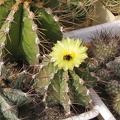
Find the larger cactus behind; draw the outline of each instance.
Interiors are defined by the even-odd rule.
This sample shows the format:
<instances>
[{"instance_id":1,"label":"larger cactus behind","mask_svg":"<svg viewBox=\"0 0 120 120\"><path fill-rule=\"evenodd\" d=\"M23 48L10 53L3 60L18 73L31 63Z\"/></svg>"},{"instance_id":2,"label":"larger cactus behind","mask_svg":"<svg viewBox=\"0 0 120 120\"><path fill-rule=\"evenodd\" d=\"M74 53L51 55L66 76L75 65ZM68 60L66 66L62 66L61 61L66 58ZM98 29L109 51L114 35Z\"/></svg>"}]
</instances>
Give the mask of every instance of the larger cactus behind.
<instances>
[{"instance_id":1,"label":"larger cactus behind","mask_svg":"<svg viewBox=\"0 0 120 120\"><path fill-rule=\"evenodd\" d=\"M60 0L60 3L56 10L53 11L55 15L56 14L58 17L59 15L59 20L62 25L63 25L64 29L65 30L67 30L76 29L77 27L81 28L79 27L87 27L89 24L88 20L89 22L89 20L92 16L92 14L94 10L94 2L96 1L86 0Z\"/></svg>"},{"instance_id":2,"label":"larger cactus behind","mask_svg":"<svg viewBox=\"0 0 120 120\"><path fill-rule=\"evenodd\" d=\"M120 6L120 1L118 0L101 0L105 5L113 14L118 15L120 12L119 8Z\"/></svg>"},{"instance_id":3,"label":"larger cactus behind","mask_svg":"<svg viewBox=\"0 0 120 120\"><path fill-rule=\"evenodd\" d=\"M11 59L27 61L30 64L37 64L39 60L38 59L37 57L40 57L37 55L41 54L41 49L47 49L46 47L46 43L54 42L55 42L59 39L61 39L62 35L60 31L60 27L56 21L55 22L54 17L51 13L44 11L48 8L45 7L49 7L51 9L57 5L58 5L58 0L54 6L50 3L54 0L52 0L48 2L42 1L22 0L2 0L4 1L0 3L0 15L1 13L0 20L0 43L1 47L0 48L0 54L1 56L4 60ZM38 45L39 43L39 47ZM40 45L40 49L39 48Z\"/></svg>"}]
</instances>

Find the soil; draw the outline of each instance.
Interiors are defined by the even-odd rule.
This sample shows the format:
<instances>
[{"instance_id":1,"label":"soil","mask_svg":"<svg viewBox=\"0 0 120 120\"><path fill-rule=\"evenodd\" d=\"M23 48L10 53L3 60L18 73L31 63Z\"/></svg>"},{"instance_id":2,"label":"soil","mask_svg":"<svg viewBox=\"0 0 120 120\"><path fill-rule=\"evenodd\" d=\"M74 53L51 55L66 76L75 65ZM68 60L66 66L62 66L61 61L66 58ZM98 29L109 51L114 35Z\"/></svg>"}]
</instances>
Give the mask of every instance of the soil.
<instances>
[{"instance_id":1,"label":"soil","mask_svg":"<svg viewBox=\"0 0 120 120\"><path fill-rule=\"evenodd\" d=\"M25 105L19 108L19 118L23 119L24 120L61 120L71 116L77 115L82 113L86 111L87 110L83 107L79 105L73 105L71 108L71 114L68 116L65 115L65 112L62 106L58 104L55 105L45 109L44 103L41 102L39 98L37 101L36 99L36 102ZM105 104L109 109L112 113L116 119L117 120L119 120L120 116L117 114L113 108L112 104L111 106L112 101L112 97L106 93L108 92L105 91L105 86L103 84L99 84L94 88L95 90L101 98ZM91 119L94 120L98 120L98 118L93 118L95 119Z\"/></svg>"},{"instance_id":2,"label":"soil","mask_svg":"<svg viewBox=\"0 0 120 120\"><path fill-rule=\"evenodd\" d=\"M85 112L85 108L79 105L80 106L73 105L73 108L71 108L71 114L68 116L65 115L65 112L62 106L58 104L45 109L44 105L43 103L37 104L35 106L35 103L32 103L25 105L20 108L19 109L19 118L20 118L24 120L61 120L71 116L80 114L81 113ZM98 120L97 118L93 118L95 119L91 119L94 120Z\"/></svg>"}]
</instances>

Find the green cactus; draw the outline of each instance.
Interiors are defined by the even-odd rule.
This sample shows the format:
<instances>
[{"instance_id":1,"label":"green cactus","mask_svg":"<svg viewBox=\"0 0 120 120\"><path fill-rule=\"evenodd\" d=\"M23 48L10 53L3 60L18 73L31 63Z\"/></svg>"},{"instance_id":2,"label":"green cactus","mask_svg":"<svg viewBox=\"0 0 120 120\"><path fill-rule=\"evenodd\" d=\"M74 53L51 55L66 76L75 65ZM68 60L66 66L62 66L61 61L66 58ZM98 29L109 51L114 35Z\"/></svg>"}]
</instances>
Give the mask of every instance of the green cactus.
<instances>
[{"instance_id":1,"label":"green cactus","mask_svg":"<svg viewBox=\"0 0 120 120\"><path fill-rule=\"evenodd\" d=\"M26 93L22 92L21 90L9 88L4 88L6 89L3 89L2 93L3 93L6 98L7 98L12 102L19 107L20 106L24 105L24 104L32 102L32 98Z\"/></svg>"},{"instance_id":2,"label":"green cactus","mask_svg":"<svg viewBox=\"0 0 120 120\"><path fill-rule=\"evenodd\" d=\"M37 74L33 76L34 80L34 83L32 87L34 89L41 95L43 95L43 101L47 107L51 105L56 103L60 103L64 108L66 112L66 114L70 114L70 107L73 103L77 103L83 106L88 106L91 101L89 94L89 91L84 84L84 80L78 76L75 72L71 71L64 71L61 69L56 68L58 67L53 66L53 63L46 64L45 62L45 65L41 65L43 66ZM87 73L83 76L85 77L87 74ZM92 80L92 78L96 79L93 77L91 77ZM84 74L83 72L82 75ZM89 76L90 78L90 75Z\"/></svg>"},{"instance_id":3,"label":"green cactus","mask_svg":"<svg viewBox=\"0 0 120 120\"><path fill-rule=\"evenodd\" d=\"M18 115L18 108L23 105L29 103L33 101L33 99L34 98L30 97L29 93L26 93L22 91L27 91L28 89L26 85L32 78L28 73L24 71L19 73L14 72L13 68L9 69L5 69L7 68L5 67L3 62L1 62L0 65L0 77L1 75L0 80L0 112L4 118L8 119L9 120L19 120Z\"/></svg>"},{"instance_id":4,"label":"green cactus","mask_svg":"<svg viewBox=\"0 0 120 120\"><path fill-rule=\"evenodd\" d=\"M120 6L120 1L118 0L101 0L104 4L114 15L118 15L120 12L119 8Z\"/></svg>"},{"instance_id":5,"label":"green cactus","mask_svg":"<svg viewBox=\"0 0 120 120\"><path fill-rule=\"evenodd\" d=\"M71 102L76 103L78 103L82 105L83 106L88 106L88 102L89 104L90 102L89 90L85 87L84 82L84 80L77 75L77 74L73 72L69 72L69 76L70 76L68 83L70 88L70 96L72 93L72 97L71 95L73 101Z\"/></svg>"},{"instance_id":6,"label":"green cactus","mask_svg":"<svg viewBox=\"0 0 120 120\"><path fill-rule=\"evenodd\" d=\"M113 37L110 31L108 31L104 30L106 31L102 31L99 33L95 34L93 38L91 38L93 44L93 48L92 52L94 57L99 60L99 62L103 63L108 61L108 59L109 61L111 57L115 57L116 53L117 54L119 50L119 43L120 39L118 36L114 35Z\"/></svg>"},{"instance_id":7,"label":"green cactus","mask_svg":"<svg viewBox=\"0 0 120 120\"><path fill-rule=\"evenodd\" d=\"M118 114L120 115L120 93L118 93L114 99L113 103L113 107Z\"/></svg>"},{"instance_id":8,"label":"green cactus","mask_svg":"<svg viewBox=\"0 0 120 120\"><path fill-rule=\"evenodd\" d=\"M111 70L115 76L120 77L120 56L116 57L113 61L111 61L105 65L110 69L111 69Z\"/></svg>"},{"instance_id":9,"label":"green cactus","mask_svg":"<svg viewBox=\"0 0 120 120\"><path fill-rule=\"evenodd\" d=\"M0 51L1 59L2 57L5 61L9 59L10 60L21 60L33 65L38 64L39 60L39 56L43 51L47 51L48 53L48 49L47 47L50 42L56 42L57 40L62 38L62 34L60 31L60 27L58 23L54 20L54 16L49 12L47 11L48 7L51 9L56 6L58 5L58 1L56 2L54 0L50 0L49 2L44 1L44 0L40 2L36 0L37 1L27 0L2 0L2 2L0 2L0 15L1 13L0 20L0 42L1 48L0 46ZM50 4L53 2L55 2L55 4Z\"/></svg>"},{"instance_id":10,"label":"green cactus","mask_svg":"<svg viewBox=\"0 0 120 120\"><path fill-rule=\"evenodd\" d=\"M87 69L88 67L89 71L94 71L98 69L99 65L98 60L95 58L90 58L87 64Z\"/></svg>"},{"instance_id":11,"label":"green cactus","mask_svg":"<svg viewBox=\"0 0 120 120\"><path fill-rule=\"evenodd\" d=\"M88 25L87 21L88 23L88 19L92 16L90 16L92 13L94 9L94 1L86 0L61 0L58 7L56 8L58 9L53 10L53 14L57 14L55 15L59 16L59 21L63 26L64 28L65 26L64 30L69 30L74 29L79 26L80 27L86 26Z\"/></svg>"},{"instance_id":12,"label":"green cactus","mask_svg":"<svg viewBox=\"0 0 120 120\"><path fill-rule=\"evenodd\" d=\"M106 87L106 91L110 94L118 94L120 91L120 82L116 80L111 80L107 83Z\"/></svg>"},{"instance_id":13,"label":"green cactus","mask_svg":"<svg viewBox=\"0 0 120 120\"><path fill-rule=\"evenodd\" d=\"M110 72L106 69L100 69L96 72L96 76L100 77L101 80L108 81L109 80L111 76Z\"/></svg>"},{"instance_id":14,"label":"green cactus","mask_svg":"<svg viewBox=\"0 0 120 120\"><path fill-rule=\"evenodd\" d=\"M98 79L95 77L95 75L86 70L82 70L78 68L75 68L75 72L79 77L83 79L85 83L84 83L86 87L87 85L87 88L90 88L95 86L97 82Z\"/></svg>"},{"instance_id":15,"label":"green cactus","mask_svg":"<svg viewBox=\"0 0 120 120\"><path fill-rule=\"evenodd\" d=\"M11 102L7 99L0 93L0 111L4 117L5 119L12 120L21 120L18 118L18 114L16 106Z\"/></svg>"}]
</instances>

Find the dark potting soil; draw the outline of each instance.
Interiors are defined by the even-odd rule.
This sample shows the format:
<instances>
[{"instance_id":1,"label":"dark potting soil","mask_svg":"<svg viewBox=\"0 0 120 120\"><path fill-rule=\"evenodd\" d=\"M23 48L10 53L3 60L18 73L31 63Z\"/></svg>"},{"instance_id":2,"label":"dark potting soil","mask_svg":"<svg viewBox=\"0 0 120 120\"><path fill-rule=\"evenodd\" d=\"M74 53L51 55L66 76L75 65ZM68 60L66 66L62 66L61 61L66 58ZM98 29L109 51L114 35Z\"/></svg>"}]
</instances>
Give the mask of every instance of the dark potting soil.
<instances>
[{"instance_id":1,"label":"dark potting soil","mask_svg":"<svg viewBox=\"0 0 120 120\"><path fill-rule=\"evenodd\" d=\"M52 106L49 108L45 109L44 105L43 104L43 103L38 104L32 103L29 104L25 105L20 108L19 109L19 118L20 118L24 120L61 120L68 117L75 115L77 115L86 111L84 107L77 105L78 106L74 105L73 104L73 108L71 108L71 114L68 116L65 115L65 112L62 106L60 105L56 105ZM93 118L95 119L91 119L94 120L98 120L97 118Z\"/></svg>"},{"instance_id":2,"label":"dark potting soil","mask_svg":"<svg viewBox=\"0 0 120 120\"><path fill-rule=\"evenodd\" d=\"M55 105L45 109L45 107L43 103L38 99L38 101L36 101L36 102L25 105L19 108L19 118L23 119L24 120L61 120L68 117L80 114L90 109L87 109L79 105L73 105L71 108L71 114L68 116L65 115L65 112L62 106L57 104L58 105ZM117 114L113 108L112 103L112 96L109 95L105 90L105 85L101 84L99 84L94 88L95 90L98 94L102 100L114 116L117 119L115 120L120 120L120 116ZM98 120L98 118L93 118L95 119L91 119L94 120Z\"/></svg>"}]
</instances>

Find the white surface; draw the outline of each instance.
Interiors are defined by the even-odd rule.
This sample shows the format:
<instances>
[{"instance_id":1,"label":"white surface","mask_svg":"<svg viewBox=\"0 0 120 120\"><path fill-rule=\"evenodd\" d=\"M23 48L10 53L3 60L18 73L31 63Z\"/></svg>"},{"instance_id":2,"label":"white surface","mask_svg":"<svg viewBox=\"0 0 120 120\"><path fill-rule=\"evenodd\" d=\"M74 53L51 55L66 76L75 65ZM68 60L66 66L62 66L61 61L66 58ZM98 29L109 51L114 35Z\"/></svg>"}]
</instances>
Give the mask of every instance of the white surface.
<instances>
[{"instance_id":1,"label":"white surface","mask_svg":"<svg viewBox=\"0 0 120 120\"><path fill-rule=\"evenodd\" d=\"M90 89L89 89L91 94L90 95L91 98L94 103L95 106L99 106L98 110L100 114L103 118L105 120L117 120L115 118L106 106L101 99L91 87Z\"/></svg>"},{"instance_id":2,"label":"white surface","mask_svg":"<svg viewBox=\"0 0 120 120\"><path fill-rule=\"evenodd\" d=\"M118 34L120 34L120 20L112 22L99 25L94 26L81 29L68 32L64 33L64 37L63 35L64 38L68 37L73 38L80 38L84 41L90 41L90 39L96 32L99 33L101 31L108 30L112 31L112 33L113 35Z\"/></svg>"},{"instance_id":3,"label":"white surface","mask_svg":"<svg viewBox=\"0 0 120 120\"><path fill-rule=\"evenodd\" d=\"M74 116L63 120L89 120L93 118L94 118L99 115L99 106L94 106L93 109L92 109L89 111L76 116Z\"/></svg>"}]
</instances>

